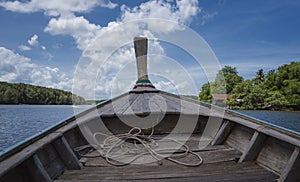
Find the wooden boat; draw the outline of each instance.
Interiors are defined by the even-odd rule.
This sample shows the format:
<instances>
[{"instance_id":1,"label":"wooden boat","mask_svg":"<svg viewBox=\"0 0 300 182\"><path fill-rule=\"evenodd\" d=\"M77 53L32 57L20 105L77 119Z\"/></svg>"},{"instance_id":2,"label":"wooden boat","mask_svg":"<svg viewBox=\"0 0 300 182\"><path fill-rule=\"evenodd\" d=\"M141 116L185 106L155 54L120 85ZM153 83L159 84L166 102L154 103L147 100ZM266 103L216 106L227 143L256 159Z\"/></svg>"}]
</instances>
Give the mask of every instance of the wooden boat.
<instances>
[{"instance_id":1,"label":"wooden boat","mask_svg":"<svg viewBox=\"0 0 300 182\"><path fill-rule=\"evenodd\" d=\"M33 137L29 140L1 155L0 160L0 181L4 182L19 181L108 181L112 180L123 181L214 181L300 181L300 137L299 133L284 129L236 112L155 89L148 79L147 72L147 38L136 38L135 43L138 71L138 81L134 88L129 92L107 101L99 104L94 108L89 109L70 118ZM167 157L149 162L144 162L146 155L136 161L127 165L115 166L98 156L90 157L98 151L83 148L79 152L77 148L93 143L96 139L94 134L103 127L107 128L109 132L118 136L122 133L127 133L133 127L140 127L146 137L150 136L158 140L169 137L181 142L188 146L189 150L201 157L200 163L192 167L175 163ZM186 158L180 159L187 164L195 164L198 159L187 154ZM150 127L142 127L150 123ZM155 123L157 117L159 122Z\"/></svg>"}]
</instances>

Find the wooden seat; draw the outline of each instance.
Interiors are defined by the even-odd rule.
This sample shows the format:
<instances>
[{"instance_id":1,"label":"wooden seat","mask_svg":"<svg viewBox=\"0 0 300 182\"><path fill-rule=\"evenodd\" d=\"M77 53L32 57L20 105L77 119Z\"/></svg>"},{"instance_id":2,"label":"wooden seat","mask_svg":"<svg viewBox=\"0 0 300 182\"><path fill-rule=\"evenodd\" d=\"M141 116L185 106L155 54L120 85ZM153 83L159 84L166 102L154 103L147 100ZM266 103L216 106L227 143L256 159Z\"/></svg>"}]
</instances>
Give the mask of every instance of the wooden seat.
<instances>
[{"instance_id":1,"label":"wooden seat","mask_svg":"<svg viewBox=\"0 0 300 182\"><path fill-rule=\"evenodd\" d=\"M197 167L190 167L179 165L167 160L162 160L163 165L159 165L157 162L146 164L132 164L120 167L113 166L109 164L102 158L89 158L85 160L84 167L80 170L67 170L56 180L57 182L74 181L150 181L224 181L274 181L279 178L273 173L259 166L254 162L248 162L238 163L236 162L241 155L241 153L231 147L223 145L217 145L215 146L209 146L197 152L203 159L204 163ZM183 159L186 161L192 162L192 156Z\"/></svg>"}]
</instances>

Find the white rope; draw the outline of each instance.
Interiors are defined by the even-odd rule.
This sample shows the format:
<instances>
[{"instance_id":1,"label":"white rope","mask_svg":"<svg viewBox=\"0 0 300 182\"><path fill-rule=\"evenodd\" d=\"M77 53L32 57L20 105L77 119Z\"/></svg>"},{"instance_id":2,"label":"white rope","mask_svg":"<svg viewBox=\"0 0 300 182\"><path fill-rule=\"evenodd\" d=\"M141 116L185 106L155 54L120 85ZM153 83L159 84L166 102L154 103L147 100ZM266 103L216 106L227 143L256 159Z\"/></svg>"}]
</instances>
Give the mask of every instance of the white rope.
<instances>
[{"instance_id":1,"label":"white rope","mask_svg":"<svg viewBox=\"0 0 300 182\"><path fill-rule=\"evenodd\" d=\"M188 166L197 166L202 165L203 161L202 157L198 154L189 149L187 145L173 139L155 139L152 137L153 133L153 127L151 134L147 136L143 134L141 128L135 127L130 129L128 133L116 135L108 135L104 133L99 132L95 132L93 136L97 144L93 146L91 145L87 145L75 148L74 150L76 151L83 157L91 158L96 157L103 157L109 164L117 166L122 166L127 165L132 163L139 158L146 155L151 155L160 165L162 164L161 160L166 159L170 161L181 165ZM158 142L172 142L180 145L180 149L173 148L169 148L159 149L158 150L159 146ZM188 163L182 162L176 159L182 158L188 156L186 155L191 154L197 157L197 163ZM96 138L97 135L101 135L106 137L101 144ZM128 156L132 156L131 160L124 162L116 162L125 157L128 159ZM99 155L93 155L89 154L95 149L98 151ZM80 151L86 150L91 149L85 154L81 154Z\"/></svg>"}]
</instances>

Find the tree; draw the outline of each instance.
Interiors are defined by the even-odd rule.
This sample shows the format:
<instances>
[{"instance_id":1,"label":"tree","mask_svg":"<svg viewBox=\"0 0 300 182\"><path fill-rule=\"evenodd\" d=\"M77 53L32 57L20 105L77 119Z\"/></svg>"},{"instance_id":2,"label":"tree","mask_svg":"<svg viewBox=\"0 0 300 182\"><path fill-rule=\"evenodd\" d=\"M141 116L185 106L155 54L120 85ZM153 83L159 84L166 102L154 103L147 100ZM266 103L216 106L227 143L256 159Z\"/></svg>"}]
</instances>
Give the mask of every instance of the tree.
<instances>
[{"instance_id":1,"label":"tree","mask_svg":"<svg viewBox=\"0 0 300 182\"><path fill-rule=\"evenodd\" d=\"M286 96L287 100L288 101L290 105L300 105L300 81L297 79L290 79L292 80L287 80L283 81L283 85L284 85L281 90L284 95Z\"/></svg>"},{"instance_id":2,"label":"tree","mask_svg":"<svg viewBox=\"0 0 300 182\"><path fill-rule=\"evenodd\" d=\"M214 93L225 94L225 93L230 94L235 85L242 82L243 80L243 78L237 74L239 73L235 67L225 66L225 67L218 71L215 81L212 84L211 82L213 94Z\"/></svg>"},{"instance_id":3,"label":"tree","mask_svg":"<svg viewBox=\"0 0 300 182\"><path fill-rule=\"evenodd\" d=\"M225 93L230 94L229 98L226 100L226 104L230 106L230 108L237 109L263 109L268 108L272 109L289 108L298 108L300 104L300 62L290 62L292 63L280 66L275 70L270 70L265 76L263 69L259 69L256 73L256 77L251 80L247 80L243 81L243 78L239 76L235 67L226 66L221 70L218 73L214 82L210 83L210 88L208 83L201 88L199 95L199 100L209 100L212 93Z\"/></svg>"},{"instance_id":4,"label":"tree","mask_svg":"<svg viewBox=\"0 0 300 182\"><path fill-rule=\"evenodd\" d=\"M276 83L277 78L277 74L276 74L275 70L270 70L265 77L264 86L267 88L265 89L272 90L276 90L278 89L275 83Z\"/></svg>"},{"instance_id":5,"label":"tree","mask_svg":"<svg viewBox=\"0 0 300 182\"><path fill-rule=\"evenodd\" d=\"M264 102L265 104L265 98L267 97L268 91L261 86L260 85L257 85L253 86L253 87L251 91L248 95L247 100L248 98L250 103L251 102L254 108L263 108L265 107Z\"/></svg>"},{"instance_id":6,"label":"tree","mask_svg":"<svg viewBox=\"0 0 300 182\"><path fill-rule=\"evenodd\" d=\"M265 106L270 107L283 107L289 105L289 103L283 94L282 95L280 91L273 91L269 93L268 92L268 96L265 100Z\"/></svg>"},{"instance_id":7,"label":"tree","mask_svg":"<svg viewBox=\"0 0 300 182\"><path fill-rule=\"evenodd\" d=\"M258 85L264 82L265 81L265 77L263 69L259 69L256 73L256 76L253 80L254 85Z\"/></svg>"},{"instance_id":8,"label":"tree","mask_svg":"<svg viewBox=\"0 0 300 182\"><path fill-rule=\"evenodd\" d=\"M226 94L226 93L230 94L235 85L242 82L243 80L243 78L242 77L238 75L237 69L235 67L225 66L225 67L218 71L218 72L214 81L213 82L204 84L201 89L199 93L199 100L206 102L211 102L212 94L216 93L217 94Z\"/></svg>"},{"instance_id":9,"label":"tree","mask_svg":"<svg viewBox=\"0 0 300 182\"><path fill-rule=\"evenodd\" d=\"M5 104L19 104L20 97L20 93L18 92L19 91L13 88L9 88L7 89L6 90L3 95L3 100Z\"/></svg>"},{"instance_id":10,"label":"tree","mask_svg":"<svg viewBox=\"0 0 300 182\"><path fill-rule=\"evenodd\" d=\"M246 109L244 108L251 109L247 107L252 106L250 103L249 96L248 98L249 93L251 93L253 88L252 84L250 80L245 80L245 81L238 83L233 89L230 95L226 101L226 104L232 108L237 109Z\"/></svg>"},{"instance_id":11,"label":"tree","mask_svg":"<svg viewBox=\"0 0 300 182\"><path fill-rule=\"evenodd\" d=\"M205 102L210 103L211 101L212 96L210 87L209 83L205 83L201 88L201 91L200 89L198 100Z\"/></svg>"},{"instance_id":12,"label":"tree","mask_svg":"<svg viewBox=\"0 0 300 182\"><path fill-rule=\"evenodd\" d=\"M72 104L72 97L74 96L74 100L75 104L84 104L85 102L84 98L81 97L73 94L71 92L43 87L20 83L21 84L15 84L3 82L0 82L0 104L21 104L19 103L26 104Z\"/></svg>"}]
</instances>

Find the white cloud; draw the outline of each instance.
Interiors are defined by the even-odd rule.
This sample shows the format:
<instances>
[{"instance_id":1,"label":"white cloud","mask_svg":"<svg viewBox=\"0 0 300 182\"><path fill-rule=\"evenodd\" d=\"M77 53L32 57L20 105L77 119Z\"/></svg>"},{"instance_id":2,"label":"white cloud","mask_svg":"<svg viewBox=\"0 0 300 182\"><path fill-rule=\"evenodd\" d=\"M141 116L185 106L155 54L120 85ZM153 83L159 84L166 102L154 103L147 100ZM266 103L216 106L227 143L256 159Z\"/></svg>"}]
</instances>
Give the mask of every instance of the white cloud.
<instances>
[{"instance_id":1,"label":"white cloud","mask_svg":"<svg viewBox=\"0 0 300 182\"><path fill-rule=\"evenodd\" d=\"M180 18L179 20L183 23L185 23L191 21L191 18L199 13L201 9L198 6L198 0L176 0L177 8L179 9L178 13Z\"/></svg>"},{"instance_id":2,"label":"white cloud","mask_svg":"<svg viewBox=\"0 0 300 182\"><path fill-rule=\"evenodd\" d=\"M45 51L46 49L46 47L42 45L40 47L39 44L40 44L38 38L39 38L38 35L34 34L28 41L27 39L27 42L29 46L24 45L20 45L19 48L22 51L28 51L32 49L32 47L39 48L39 47L43 50Z\"/></svg>"},{"instance_id":3,"label":"white cloud","mask_svg":"<svg viewBox=\"0 0 300 182\"><path fill-rule=\"evenodd\" d=\"M201 22L201 26L202 25L206 24L206 22L212 19L216 16L218 15L218 11L217 13L216 11L212 13L204 12L203 13Z\"/></svg>"},{"instance_id":4,"label":"white cloud","mask_svg":"<svg viewBox=\"0 0 300 182\"><path fill-rule=\"evenodd\" d=\"M155 0L153 1L149 1L141 4L141 5L131 8L124 5L121 6L122 15L121 17L122 21L126 21L139 20L147 18L150 18L165 19L180 23L186 23L190 21L192 17L196 15L201 10L198 6L198 1L196 0L177 0L175 5L172 5L171 3L160 0Z\"/></svg>"},{"instance_id":5,"label":"white cloud","mask_svg":"<svg viewBox=\"0 0 300 182\"><path fill-rule=\"evenodd\" d=\"M52 18L49 22L47 26L44 30L44 31L49 33L53 35L69 35L73 37L76 41L78 49L84 50L90 42L92 40L97 36L97 32L102 28L98 25L92 24L82 16L78 17L75 17L74 15L70 15L65 17L63 16L58 17L60 18Z\"/></svg>"},{"instance_id":6,"label":"white cloud","mask_svg":"<svg viewBox=\"0 0 300 182\"><path fill-rule=\"evenodd\" d=\"M15 53L12 51L4 47L0 47L0 80L8 82L20 82L27 83L35 85L38 85L67 90L71 90L72 81L73 80L69 78L57 68L46 67L35 65L37 64L32 63L31 59Z\"/></svg>"},{"instance_id":7,"label":"white cloud","mask_svg":"<svg viewBox=\"0 0 300 182\"><path fill-rule=\"evenodd\" d=\"M31 50L31 48L25 45L20 45L19 48L21 51L27 51Z\"/></svg>"},{"instance_id":8,"label":"white cloud","mask_svg":"<svg viewBox=\"0 0 300 182\"><path fill-rule=\"evenodd\" d=\"M109 1L101 0L69 0L65 1L57 0L32 0L28 2L14 1L12 1L0 2L0 6L1 6L8 10L16 12L28 13L37 12L43 12L47 15L50 16L57 16L61 14L67 13L82 12L87 12L98 6L103 7L110 8L114 8L118 5Z\"/></svg>"},{"instance_id":9,"label":"white cloud","mask_svg":"<svg viewBox=\"0 0 300 182\"><path fill-rule=\"evenodd\" d=\"M134 53L132 45L133 36L145 36L151 39L155 39L155 33L167 33L171 31L175 31L181 28L178 24L189 23L193 16L200 11L197 1L189 0L177 1L177 5L166 2L157 0L143 3L141 5L131 8L124 5L121 6L121 17L116 21L109 22L104 28L90 23L83 17L68 16L66 18L62 16L51 20L44 31L54 34L69 34L76 40L78 47L83 50L89 45L89 49L84 52L84 56L77 67L76 74L74 78L75 82L73 86L74 92L93 100L94 91L97 98L109 97L117 95L133 87L131 83L136 81L136 72L124 72L129 74L118 75L125 69L129 69L127 65L133 65L130 70L135 70L135 62ZM149 45L149 53L160 55L165 53L158 41L152 41ZM176 78L181 77L177 74L171 74ZM126 43L130 45L123 47L122 43ZM173 22L174 23L166 23L166 20ZM122 78L122 82L117 81ZM98 39L93 39L98 36ZM118 49L117 52L114 48Z\"/></svg>"},{"instance_id":10,"label":"white cloud","mask_svg":"<svg viewBox=\"0 0 300 182\"><path fill-rule=\"evenodd\" d=\"M157 19L155 22L147 24L149 30L157 32L167 32L176 30L180 28L174 24L165 24L165 21L160 21L160 19L167 20L181 24L187 24L191 21L192 17L201 11L198 5L198 0L177 0L175 5L172 5L171 3L160 0L155 0L153 1L149 1L138 6L131 8L124 5L121 6L122 15L121 16L121 22L127 22L137 20L147 19L151 18L152 19Z\"/></svg>"},{"instance_id":11,"label":"white cloud","mask_svg":"<svg viewBox=\"0 0 300 182\"><path fill-rule=\"evenodd\" d=\"M37 47L39 44L38 37L39 36L35 34L28 40L28 44L34 47Z\"/></svg>"},{"instance_id":12,"label":"white cloud","mask_svg":"<svg viewBox=\"0 0 300 182\"><path fill-rule=\"evenodd\" d=\"M75 87L79 88L77 93L91 99L92 96L84 91L93 91L97 92L97 96L105 97L109 97L112 90L123 92L132 86L132 82L136 81L136 75L133 70L136 72L134 54L132 42L134 36L146 36L151 39L155 39L149 45L149 53L157 55L163 55L164 51L159 42L155 40L157 33L166 33L182 29L181 24L189 24L195 15L201 11L197 0L177 0L174 2L158 0L148 1L137 6L131 8L124 5L121 6L121 15L117 20L109 22L107 25L102 27L99 25L91 23L84 16L76 16L74 12L87 12L98 6L114 8L116 5L108 1L96 0L84 0L86 1L77 0L62 2L59 0L48 1L44 0L33 0L25 3L17 1L11 2L1 2L0 5L11 11L22 12L35 12L39 11L43 12L48 16L56 16L51 18L44 30L52 35L69 35L73 37L77 44L77 48L81 50L85 50L84 55L79 64L77 71ZM116 76L130 64L133 65L131 72L121 78L124 82L116 84L116 80L120 77ZM53 77L54 70L41 69L50 74L45 74L40 71L34 74L37 78L41 75L49 75L42 78L48 80ZM181 75L175 73L171 75L182 81ZM136 20L140 20L135 23L131 23ZM166 23L167 20L174 23ZM95 39L97 36L102 38ZM87 46L90 49L86 50Z\"/></svg>"},{"instance_id":13,"label":"white cloud","mask_svg":"<svg viewBox=\"0 0 300 182\"><path fill-rule=\"evenodd\" d=\"M152 32L164 32L173 31L179 28L176 24L165 24L165 21L157 20L163 18L162 19L180 23L188 23L194 15L195 16L200 10L197 1L193 0L187 0L177 1L175 5L162 1L156 0L158 1L150 1L134 7L130 8L124 5L121 6L121 16L119 20L108 23L107 27L102 27L98 25L90 23L89 21L82 16L78 17L72 14L62 15L60 17L52 18L49 22L44 31L49 33L53 35L68 35L72 36L75 40L79 49L84 50L87 46L93 39L99 35L116 27L125 22L130 22L135 20L139 20L152 18L156 18L156 21L151 23L147 22L147 28ZM126 32L137 32L144 27L131 27L127 30L122 30ZM113 38L111 43L116 40ZM120 34L123 36L125 34Z\"/></svg>"}]
</instances>

